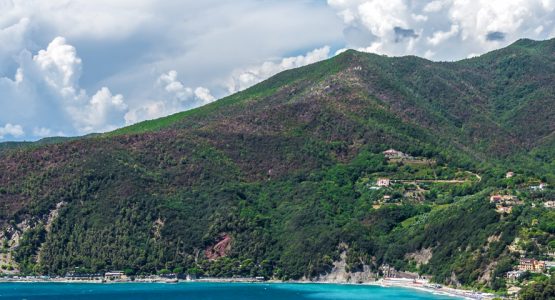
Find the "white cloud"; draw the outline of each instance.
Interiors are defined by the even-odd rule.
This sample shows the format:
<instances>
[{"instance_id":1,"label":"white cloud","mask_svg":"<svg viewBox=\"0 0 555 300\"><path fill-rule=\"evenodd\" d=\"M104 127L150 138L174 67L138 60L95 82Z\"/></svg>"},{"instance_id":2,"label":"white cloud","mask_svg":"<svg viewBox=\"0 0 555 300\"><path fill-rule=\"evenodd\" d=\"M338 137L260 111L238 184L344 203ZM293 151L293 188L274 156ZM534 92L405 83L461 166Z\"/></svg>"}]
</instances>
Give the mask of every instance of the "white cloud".
<instances>
[{"instance_id":1,"label":"white cloud","mask_svg":"<svg viewBox=\"0 0 555 300\"><path fill-rule=\"evenodd\" d=\"M269 58L275 58L339 41L342 37L341 22L325 4L317 1L241 0L230 2L214 0L190 1L121 0L117 1L55 0L0 1L0 97L0 123L16 123L32 129L26 137L33 138L46 134L45 128L55 134L62 131L68 135L80 134L93 130L102 130L130 122L117 114L106 124L101 125L102 114L91 102L93 96L104 87L123 96L128 108L126 112L114 101L105 101L106 105L112 105L112 111L126 114L141 108L150 116L173 112L177 109L187 109L210 102L228 93L225 81L235 69L256 64ZM181 86L175 81L165 89L156 84L159 74L174 70L179 71ZM80 109L101 114L97 119L84 113L76 114ZM59 36L68 40L53 40Z\"/></svg>"},{"instance_id":2,"label":"white cloud","mask_svg":"<svg viewBox=\"0 0 555 300\"><path fill-rule=\"evenodd\" d=\"M502 32L511 35L527 35L533 32L538 25L546 24L555 17L552 10L541 1L519 0L481 0L474 2L454 0L450 6L449 15L452 22L460 25L463 33L462 40L469 40L478 39L485 40L488 33L493 32Z\"/></svg>"},{"instance_id":3,"label":"white cloud","mask_svg":"<svg viewBox=\"0 0 555 300\"><path fill-rule=\"evenodd\" d=\"M227 82L227 86L230 93L240 91L264 80L282 71L307 65L329 58L330 54L330 49L329 45L324 47L315 49L303 55L284 58L279 62L267 61L258 66L247 68L238 69L234 71L231 77Z\"/></svg>"},{"instance_id":4,"label":"white cloud","mask_svg":"<svg viewBox=\"0 0 555 300\"><path fill-rule=\"evenodd\" d=\"M33 60L41 71L42 71L44 80L55 89L63 92L61 93L74 93L80 76L81 76L82 61L77 55L75 47L68 45L64 37L57 37L51 42L50 42L46 50L41 50L33 58Z\"/></svg>"},{"instance_id":5,"label":"white cloud","mask_svg":"<svg viewBox=\"0 0 555 300\"><path fill-rule=\"evenodd\" d=\"M141 121L148 120L168 115L174 113L179 112L172 107L170 107L163 101L151 101L141 106L129 111L125 116L125 121L127 125L130 125Z\"/></svg>"},{"instance_id":6,"label":"white cloud","mask_svg":"<svg viewBox=\"0 0 555 300\"><path fill-rule=\"evenodd\" d=\"M434 46L436 46L444 42L448 39L455 36L455 35L459 33L459 26L457 25L452 25L449 31L440 31L434 32L432 36L427 38L428 43Z\"/></svg>"},{"instance_id":7,"label":"white cloud","mask_svg":"<svg viewBox=\"0 0 555 300\"><path fill-rule=\"evenodd\" d=\"M24 135L25 133L21 125L14 125L10 123L6 123L3 127L0 127L0 139L4 139L5 136L19 137Z\"/></svg>"},{"instance_id":8,"label":"white cloud","mask_svg":"<svg viewBox=\"0 0 555 300\"><path fill-rule=\"evenodd\" d=\"M103 38L107 36L114 37L121 37L131 32L141 24L148 21L151 16L149 12L157 2L153 0L139 0L135 1L125 0L114 1L104 0L98 0L93 2L84 0L59 0L43 1L39 0L13 1L0 1L0 11L5 12L4 18L0 16L0 22L3 19L14 19L24 16L28 19L32 19L39 23L49 24L47 25L57 31L63 31L66 37L75 37L86 35L92 38Z\"/></svg>"},{"instance_id":9,"label":"white cloud","mask_svg":"<svg viewBox=\"0 0 555 300\"><path fill-rule=\"evenodd\" d=\"M33 56L27 51L23 51L19 57L19 64L13 80L7 77L0 77L0 95L5 94L0 99L0 105L8 109L4 113L0 113L0 120L5 119L24 123L29 127L34 128L32 134L36 137L43 137L54 132L60 134L67 132L71 134L81 134L96 131L106 131L122 125L124 121L123 116L128 111L122 95L112 95L109 89L104 87L97 91L92 97L88 96L86 91L78 86L82 68L82 61L79 57L75 48L62 37L55 37L46 48ZM16 138L21 135L10 134Z\"/></svg>"},{"instance_id":10,"label":"white cloud","mask_svg":"<svg viewBox=\"0 0 555 300\"><path fill-rule=\"evenodd\" d=\"M122 125L123 121L123 117L127 111L127 104L125 103L122 95L113 95L107 87L103 87L99 90L91 97L88 96L85 90L79 87L79 81L82 70L82 60L78 56L75 47L67 43L64 37L56 37L48 46L45 50L41 50L33 58L39 78L44 80L51 90L52 94L57 95L56 99L63 110L73 122L72 126L79 134L97 131L105 131L110 130ZM23 70L21 77L25 78Z\"/></svg>"},{"instance_id":11,"label":"white cloud","mask_svg":"<svg viewBox=\"0 0 555 300\"><path fill-rule=\"evenodd\" d=\"M195 97L202 101L202 102L207 103L213 102L215 99L215 97L211 95L211 93L209 89L202 87L197 87L194 91L194 93Z\"/></svg>"},{"instance_id":12,"label":"white cloud","mask_svg":"<svg viewBox=\"0 0 555 300\"><path fill-rule=\"evenodd\" d=\"M544 39L552 38L555 31L555 0L446 0L423 3L418 1L406 0L380 1L376 0L328 0L328 4L344 22L346 31L369 32L364 43L345 34L347 46L356 49L395 56L404 55L416 55L438 60L452 60L465 58L472 53L483 53L509 44L520 38Z\"/></svg>"},{"instance_id":13,"label":"white cloud","mask_svg":"<svg viewBox=\"0 0 555 300\"><path fill-rule=\"evenodd\" d=\"M51 129L43 127L37 127L33 128L33 135L41 138L54 136L54 134Z\"/></svg>"},{"instance_id":14,"label":"white cloud","mask_svg":"<svg viewBox=\"0 0 555 300\"><path fill-rule=\"evenodd\" d=\"M165 74L160 75L159 80L158 78L160 84L164 85L164 88L167 92L174 93L185 96L184 92L185 88L182 83L177 80L177 71L173 70L172 70Z\"/></svg>"},{"instance_id":15,"label":"white cloud","mask_svg":"<svg viewBox=\"0 0 555 300\"><path fill-rule=\"evenodd\" d=\"M129 110L124 116L126 124L131 124L146 120L162 117L168 115L207 104L217 99L211 94L210 90L204 87L195 87L197 88L186 87L182 82L178 80L178 71L171 70L159 76L156 85L153 89L154 98L161 98L165 100L156 99L158 100L147 99L143 104Z\"/></svg>"},{"instance_id":16,"label":"white cloud","mask_svg":"<svg viewBox=\"0 0 555 300\"><path fill-rule=\"evenodd\" d=\"M85 107L79 107L75 112L76 115L81 115L78 124L80 125L79 130L82 132L105 131L112 130L122 125L123 117L128 110L128 107L121 94L113 95L107 87L103 87L93 96Z\"/></svg>"},{"instance_id":17,"label":"white cloud","mask_svg":"<svg viewBox=\"0 0 555 300\"><path fill-rule=\"evenodd\" d=\"M430 1L423 9L423 12L428 13L438 12L439 11L443 9L445 2L440 0Z\"/></svg>"},{"instance_id":18,"label":"white cloud","mask_svg":"<svg viewBox=\"0 0 555 300\"><path fill-rule=\"evenodd\" d=\"M390 0L386 1L378 0L373 0L369 1L362 1L362 3L357 6L357 13L363 25L369 29L371 33L380 38L386 38L393 35L395 27L408 28L409 24L409 18L408 9L403 0Z\"/></svg>"},{"instance_id":19,"label":"white cloud","mask_svg":"<svg viewBox=\"0 0 555 300\"><path fill-rule=\"evenodd\" d=\"M32 128L32 137L41 138L54 134L59 135L73 135L109 131L126 124L130 124L147 119L160 117L209 103L216 99L207 88L200 86L194 88L186 87L177 77L177 71L173 70L161 75L151 86L143 85L143 91L152 96L141 103L129 105L122 94L113 94L108 87L101 87L91 96L79 85L83 67L83 60L77 55L77 50L62 37L55 37L46 48L33 56L27 51L23 51L19 59L19 65L13 78L0 77L0 105L7 109L0 113L0 120L10 120L21 121ZM20 137L24 134L15 130L22 128L10 125L2 130L2 136ZM16 114L10 113L16 110Z\"/></svg>"},{"instance_id":20,"label":"white cloud","mask_svg":"<svg viewBox=\"0 0 555 300\"><path fill-rule=\"evenodd\" d=\"M2 22L2 18L0 15L0 42L3 44L0 48L0 75L7 64L8 65L12 61L12 57L21 51L24 47L26 42L27 34L30 22L29 18L23 17L14 21L9 20ZM4 12L0 3L0 11Z\"/></svg>"}]
</instances>

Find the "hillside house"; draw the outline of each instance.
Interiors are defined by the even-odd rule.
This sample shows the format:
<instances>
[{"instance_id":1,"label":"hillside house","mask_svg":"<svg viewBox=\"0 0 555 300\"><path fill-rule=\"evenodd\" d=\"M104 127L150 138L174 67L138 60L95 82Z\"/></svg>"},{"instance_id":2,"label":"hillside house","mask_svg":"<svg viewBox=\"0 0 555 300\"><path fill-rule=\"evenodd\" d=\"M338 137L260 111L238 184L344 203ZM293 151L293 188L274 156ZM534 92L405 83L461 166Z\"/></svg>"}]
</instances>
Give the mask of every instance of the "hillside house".
<instances>
[{"instance_id":1,"label":"hillside house","mask_svg":"<svg viewBox=\"0 0 555 300\"><path fill-rule=\"evenodd\" d=\"M534 191L541 191L545 189L547 185L548 184L542 183L538 184L540 185L535 186L531 186L530 189Z\"/></svg>"},{"instance_id":2,"label":"hillside house","mask_svg":"<svg viewBox=\"0 0 555 300\"><path fill-rule=\"evenodd\" d=\"M391 183L389 178L379 178L377 181L377 186L382 187L386 187L390 186L390 182Z\"/></svg>"},{"instance_id":3,"label":"hillside house","mask_svg":"<svg viewBox=\"0 0 555 300\"><path fill-rule=\"evenodd\" d=\"M547 201L543 203L543 206L546 208L551 209L555 208L555 201Z\"/></svg>"},{"instance_id":4,"label":"hillside house","mask_svg":"<svg viewBox=\"0 0 555 300\"><path fill-rule=\"evenodd\" d=\"M524 273L524 271L510 271L505 274L505 278L509 280L516 280L521 277Z\"/></svg>"},{"instance_id":5,"label":"hillside house","mask_svg":"<svg viewBox=\"0 0 555 300\"><path fill-rule=\"evenodd\" d=\"M506 178L510 178L514 177L515 173L511 171L510 171L506 173Z\"/></svg>"},{"instance_id":6,"label":"hillside house","mask_svg":"<svg viewBox=\"0 0 555 300\"><path fill-rule=\"evenodd\" d=\"M510 206L497 206L496 208L496 212L501 213L499 214L507 213L505 214L510 214L512 212L512 208L514 207Z\"/></svg>"},{"instance_id":7,"label":"hillside house","mask_svg":"<svg viewBox=\"0 0 555 300\"><path fill-rule=\"evenodd\" d=\"M550 269L555 268L555 261L544 261L546 269Z\"/></svg>"},{"instance_id":8,"label":"hillside house","mask_svg":"<svg viewBox=\"0 0 555 300\"><path fill-rule=\"evenodd\" d=\"M501 201L503 199L501 195L492 195L490 198L490 202L492 203L496 203Z\"/></svg>"},{"instance_id":9,"label":"hillside house","mask_svg":"<svg viewBox=\"0 0 555 300\"><path fill-rule=\"evenodd\" d=\"M535 272L540 273L544 271L546 267L545 262L539 261L535 259L525 258L521 258L519 262L518 269L518 270L523 271Z\"/></svg>"},{"instance_id":10,"label":"hillside house","mask_svg":"<svg viewBox=\"0 0 555 300\"><path fill-rule=\"evenodd\" d=\"M511 195L493 195L489 198L491 203L495 203L496 207L496 211L499 213L510 213L512 212L512 208L513 206L522 204L522 201L518 201L520 200L515 196Z\"/></svg>"},{"instance_id":11,"label":"hillside house","mask_svg":"<svg viewBox=\"0 0 555 300\"><path fill-rule=\"evenodd\" d=\"M382 152L387 159L399 159L408 157L409 156L400 151L398 151L394 149L389 149L383 152Z\"/></svg>"},{"instance_id":12,"label":"hillside house","mask_svg":"<svg viewBox=\"0 0 555 300\"><path fill-rule=\"evenodd\" d=\"M500 195L496 194L498 195L492 195L490 198L490 202L493 203L502 203L507 205L511 205L520 204L520 202L516 196L512 195Z\"/></svg>"}]
</instances>

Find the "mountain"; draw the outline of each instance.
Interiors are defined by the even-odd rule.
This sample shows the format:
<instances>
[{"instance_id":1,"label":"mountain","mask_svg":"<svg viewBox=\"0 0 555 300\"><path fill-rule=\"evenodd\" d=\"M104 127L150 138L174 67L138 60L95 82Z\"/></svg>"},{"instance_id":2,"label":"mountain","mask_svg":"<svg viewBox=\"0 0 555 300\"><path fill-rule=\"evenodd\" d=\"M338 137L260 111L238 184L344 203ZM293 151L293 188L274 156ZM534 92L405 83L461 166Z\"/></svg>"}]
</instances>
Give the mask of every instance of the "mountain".
<instances>
[{"instance_id":1,"label":"mountain","mask_svg":"<svg viewBox=\"0 0 555 300\"><path fill-rule=\"evenodd\" d=\"M437 283L505 289L504 273L516 264L520 254L541 258L555 245L555 214L541 204L555 196L555 85L555 39L544 41L520 40L506 48L457 62L434 62L413 56L393 58L349 50L326 61L281 73L253 87L200 108L130 126L106 134L0 150L0 239L4 240L0 258L0 268L5 272L60 274L77 270L95 272L118 269L137 274L173 269L214 276L253 275L286 279L314 278L338 271L334 264L343 259L348 273L380 273L380 266L431 275ZM508 210L489 200L492 193L515 195L520 200ZM403 152L402 156L386 158L382 152L390 148ZM391 185L378 187L375 183L378 178L392 179ZM546 181L547 188L529 188ZM505 179L507 170L516 173L514 177Z\"/></svg>"}]
</instances>

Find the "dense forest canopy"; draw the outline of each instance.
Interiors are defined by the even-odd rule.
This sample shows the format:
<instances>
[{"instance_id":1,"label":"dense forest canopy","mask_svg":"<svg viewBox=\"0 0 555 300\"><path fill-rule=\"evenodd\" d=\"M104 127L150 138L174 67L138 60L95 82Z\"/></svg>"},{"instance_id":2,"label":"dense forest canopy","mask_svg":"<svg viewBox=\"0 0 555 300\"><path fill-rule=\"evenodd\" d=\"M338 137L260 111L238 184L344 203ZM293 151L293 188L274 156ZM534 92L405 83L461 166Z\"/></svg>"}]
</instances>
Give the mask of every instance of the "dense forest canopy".
<instances>
[{"instance_id":1,"label":"dense forest canopy","mask_svg":"<svg viewBox=\"0 0 555 300\"><path fill-rule=\"evenodd\" d=\"M349 271L358 272L366 266L378 274L380 265L387 264L401 270L431 275L436 282L501 290L506 288L505 272L512 270L521 254L543 260L555 244L555 212L543 204L555 197L555 40L541 41L521 40L506 48L458 62L434 62L416 57L391 58L349 50L329 60L279 74L251 88L205 106L168 117L136 124L110 133L74 139L53 139L38 143L0 144L0 214L2 271L30 274L63 274L77 269L95 272L120 269L132 274L150 274L174 269L209 276L261 276L288 279L313 278L328 272L345 251ZM491 194L511 195L519 199L510 205L491 203ZM397 159L385 156L383 151L394 148L407 156ZM380 177L392 180L387 186L375 186ZM424 250L432 255L425 260L413 259Z\"/></svg>"}]
</instances>

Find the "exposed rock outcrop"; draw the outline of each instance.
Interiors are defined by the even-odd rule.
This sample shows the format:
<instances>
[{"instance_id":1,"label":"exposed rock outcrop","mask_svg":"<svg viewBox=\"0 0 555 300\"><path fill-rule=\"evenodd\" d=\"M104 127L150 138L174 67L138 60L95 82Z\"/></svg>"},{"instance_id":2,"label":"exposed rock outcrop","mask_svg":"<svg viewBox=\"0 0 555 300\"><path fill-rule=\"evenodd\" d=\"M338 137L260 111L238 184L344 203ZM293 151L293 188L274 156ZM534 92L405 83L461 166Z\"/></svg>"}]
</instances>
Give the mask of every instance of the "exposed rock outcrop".
<instances>
[{"instance_id":1,"label":"exposed rock outcrop","mask_svg":"<svg viewBox=\"0 0 555 300\"><path fill-rule=\"evenodd\" d=\"M319 281L339 283L361 283L374 281L377 279L377 275L371 271L369 265L364 265L362 271L358 272L351 272L347 271L347 253L345 249L340 255L340 260L335 262L334 261L334 266L330 272L326 274L313 279L313 281Z\"/></svg>"},{"instance_id":2,"label":"exposed rock outcrop","mask_svg":"<svg viewBox=\"0 0 555 300\"><path fill-rule=\"evenodd\" d=\"M209 247L205 250L205 254L208 259L210 260L214 260L219 258L224 257L228 254L231 249L231 244L232 240L231 236L227 234L223 234L218 242L214 245Z\"/></svg>"},{"instance_id":3,"label":"exposed rock outcrop","mask_svg":"<svg viewBox=\"0 0 555 300\"><path fill-rule=\"evenodd\" d=\"M418 266L427 264L430 260L432 257L432 249L431 247L429 248L424 248L418 251L411 253L407 253L404 258L415 261Z\"/></svg>"}]
</instances>

